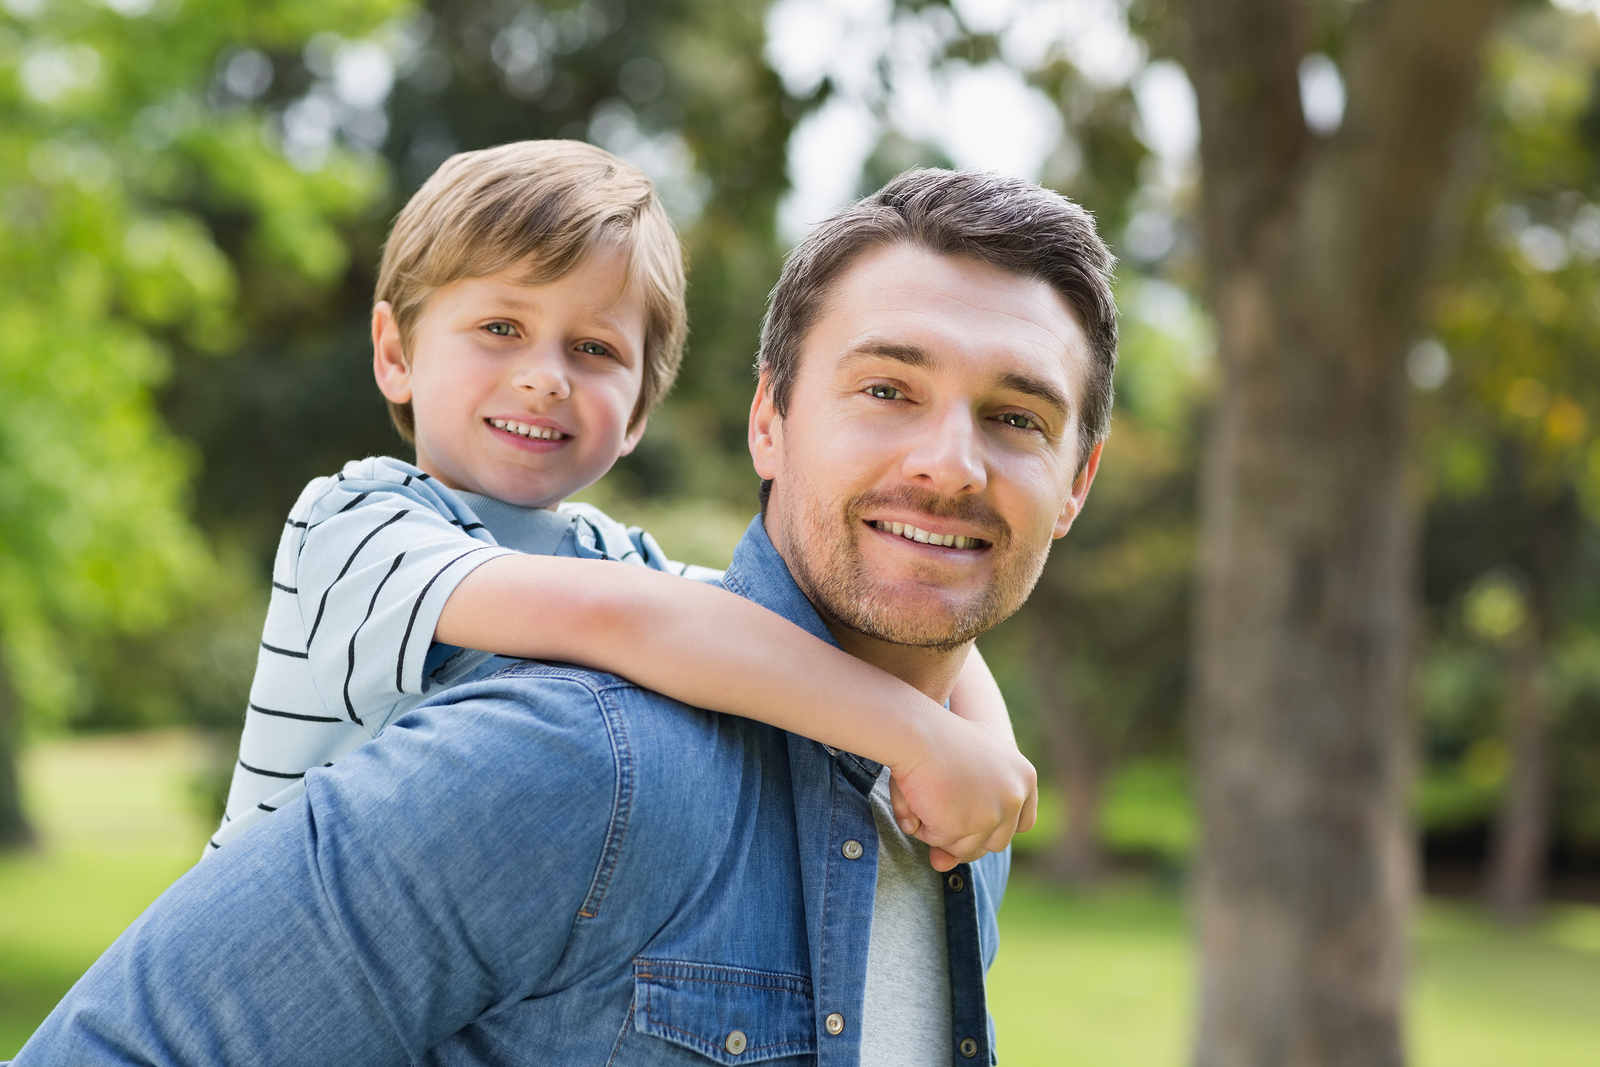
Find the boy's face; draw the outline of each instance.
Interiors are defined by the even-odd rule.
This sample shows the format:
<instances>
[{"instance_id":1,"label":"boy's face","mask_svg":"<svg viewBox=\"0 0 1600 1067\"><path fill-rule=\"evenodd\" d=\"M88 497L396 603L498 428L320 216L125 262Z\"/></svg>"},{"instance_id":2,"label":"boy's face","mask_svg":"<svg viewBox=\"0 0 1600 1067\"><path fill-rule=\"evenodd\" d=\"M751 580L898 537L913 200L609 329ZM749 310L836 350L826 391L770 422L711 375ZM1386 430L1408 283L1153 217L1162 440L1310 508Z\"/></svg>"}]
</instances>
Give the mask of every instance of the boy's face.
<instances>
[{"instance_id":1,"label":"boy's face","mask_svg":"<svg viewBox=\"0 0 1600 1067\"><path fill-rule=\"evenodd\" d=\"M595 481L636 445L645 428L643 418L630 430L627 423L641 392L646 315L642 299L627 282L625 256L620 250L600 248L589 253L574 270L558 280L536 285L521 283L529 265L521 262L497 274L458 281L433 292L413 333L410 362L406 362L392 310L385 301L373 310L374 370L381 391L391 402L412 404L418 467L449 486L524 506L552 507Z\"/></svg>"}]
</instances>

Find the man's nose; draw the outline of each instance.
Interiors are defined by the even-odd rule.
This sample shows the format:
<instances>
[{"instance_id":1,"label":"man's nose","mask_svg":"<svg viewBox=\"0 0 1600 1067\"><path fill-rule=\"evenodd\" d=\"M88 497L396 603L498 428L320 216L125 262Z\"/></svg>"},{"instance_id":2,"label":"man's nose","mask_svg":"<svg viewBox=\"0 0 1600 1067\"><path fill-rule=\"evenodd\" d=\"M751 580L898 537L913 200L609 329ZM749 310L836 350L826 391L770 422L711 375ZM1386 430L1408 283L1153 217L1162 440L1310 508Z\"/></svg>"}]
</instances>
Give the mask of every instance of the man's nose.
<instances>
[{"instance_id":1,"label":"man's nose","mask_svg":"<svg viewBox=\"0 0 1600 1067\"><path fill-rule=\"evenodd\" d=\"M914 436L902 462L902 475L909 480L925 486L943 496L969 495L983 491L987 482L982 426L970 408L963 404L953 403L929 412L911 431Z\"/></svg>"},{"instance_id":2,"label":"man's nose","mask_svg":"<svg viewBox=\"0 0 1600 1067\"><path fill-rule=\"evenodd\" d=\"M536 344L528 347L518 360L512 372L511 384L521 392L534 398L560 400L565 399L570 395L571 385L564 351L554 345Z\"/></svg>"}]
</instances>

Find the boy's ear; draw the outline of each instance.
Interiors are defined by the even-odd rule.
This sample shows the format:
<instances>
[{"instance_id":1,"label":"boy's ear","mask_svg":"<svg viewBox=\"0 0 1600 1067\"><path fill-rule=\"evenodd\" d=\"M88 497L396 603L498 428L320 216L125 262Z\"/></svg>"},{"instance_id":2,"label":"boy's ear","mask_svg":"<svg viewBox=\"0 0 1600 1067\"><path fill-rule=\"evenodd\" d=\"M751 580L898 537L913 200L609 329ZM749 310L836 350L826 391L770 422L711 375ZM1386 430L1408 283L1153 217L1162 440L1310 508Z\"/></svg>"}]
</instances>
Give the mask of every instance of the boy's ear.
<instances>
[{"instance_id":1,"label":"boy's ear","mask_svg":"<svg viewBox=\"0 0 1600 1067\"><path fill-rule=\"evenodd\" d=\"M412 397L409 366L406 360L399 329L392 305L386 301L380 301L374 307L372 317L373 365L376 383L386 399L397 404L408 403Z\"/></svg>"},{"instance_id":2,"label":"boy's ear","mask_svg":"<svg viewBox=\"0 0 1600 1067\"><path fill-rule=\"evenodd\" d=\"M757 390L752 403L748 428L748 442L754 468L758 476L763 479L773 479L777 476L778 459L781 452L782 420L772 403L770 381L764 374L759 380Z\"/></svg>"},{"instance_id":3,"label":"boy's ear","mask_svg":"<svg viewBox=\"0 0 1600 1067\"><path fill-rule=\"evenodd\" d=\"M639 418L634 426L627 431L618 454L619 458L628 455L635 449L645 432L648 420L648 414Z\"/></svg>"},{"instance_id":4,"label":"boy's ear","mask_svg":"<svg viewBox=\"0 0 1600 1067\"><path fill-rule=\"evenodd\" d=\"M1104 441L1095 444L1082 471L1075 480L1054 528L1053 537L1060 538L1066 535L1077 515L1081 510L1098 469L1103 449Z\"/></svg>"}]
</instances>

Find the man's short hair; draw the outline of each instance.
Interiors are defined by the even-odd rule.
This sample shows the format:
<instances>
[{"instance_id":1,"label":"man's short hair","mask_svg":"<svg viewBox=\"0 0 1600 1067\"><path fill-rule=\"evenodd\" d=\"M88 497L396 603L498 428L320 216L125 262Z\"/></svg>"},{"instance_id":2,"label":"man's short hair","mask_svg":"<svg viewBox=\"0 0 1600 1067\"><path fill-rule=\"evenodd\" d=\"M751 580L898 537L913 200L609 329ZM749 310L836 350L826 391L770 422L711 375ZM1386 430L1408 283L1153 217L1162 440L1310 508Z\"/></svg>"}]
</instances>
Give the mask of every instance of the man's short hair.
<instances>
[{"instance_id":1,"label":"man's short hair","mask_svg":"<svg viewBox=\"0 0 1600 1067\"><path fill-rule=\"evenodd\" d=\"M984 172L919 169L900 174L877 192L838 212L809 235L792 251L772 292L761 333L757 373L766 378L775 412L785 416L804 340L820 315L835 282L864 252L900 242L945 255L968 256L1022 276L1041 279L1051 285L1074 312L1091 349L1080 409L1079 470L1086 463L1092 447L1109 433L1118 338L1116 310L1110 282L1115 259L1096 232L1093 219L1083 208L1057 193L1023 180ZM763 506L771 483L763 482Z\"/></svg>"},{"instance_id":2,"label":"man's short hair","mask_svg":"<svg viewBox=\"0 0 1600 1067\"><path fill-rule=\"evenodd\" d=\"M433 291L459 280L490 275L527 260L529 285L555 281L570 272L597 246L610 245L626 252L630 284L635 285L647 310L641 393L629 420L632 427L668 392L679 368L687 327L683 257L679 241L649 179L640 170L594 146L572 140L525 141L454 155L444 162L398 214L385 245L373 301L392 304L407 362L412 358L411 341ZM391 418L404 439L414 441L412 405L389 402Z\"/></svg>"}]
</instances>

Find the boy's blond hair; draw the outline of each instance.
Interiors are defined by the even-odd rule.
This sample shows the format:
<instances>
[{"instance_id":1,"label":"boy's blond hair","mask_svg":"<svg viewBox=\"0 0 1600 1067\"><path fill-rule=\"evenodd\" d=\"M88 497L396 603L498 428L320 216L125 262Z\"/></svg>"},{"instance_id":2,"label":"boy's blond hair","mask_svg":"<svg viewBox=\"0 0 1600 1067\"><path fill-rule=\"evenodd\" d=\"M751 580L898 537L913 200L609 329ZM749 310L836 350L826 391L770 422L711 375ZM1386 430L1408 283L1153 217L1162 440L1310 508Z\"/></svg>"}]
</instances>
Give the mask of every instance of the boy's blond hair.
<instances>
[{"instance_id":1,"label":"boy's blond hair","mask_svg":"<svg viewBox=\"0 0 1600 1067\"><path fill-rule=\"evenodd\" d=\"M374 299L391 303L408 364L412 356L411 339L432 292L456 281L493 274L527 260L527 284L543 284L566 276L596 245L611 244L626 251L629 279L646 306L646 324L641 393L629 420L630 429L668 392L679 368L686 333L685 280L681 245L649 179L640 170L596 147L577 141L525 141L454 155L444 162L398 214L384 247ZM403 438L413 443L415 428L411 404L389 403L391 418Z\"/></svg>"}]
</instances>

